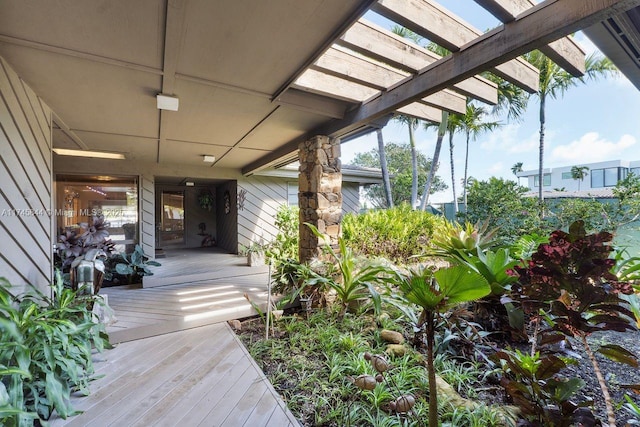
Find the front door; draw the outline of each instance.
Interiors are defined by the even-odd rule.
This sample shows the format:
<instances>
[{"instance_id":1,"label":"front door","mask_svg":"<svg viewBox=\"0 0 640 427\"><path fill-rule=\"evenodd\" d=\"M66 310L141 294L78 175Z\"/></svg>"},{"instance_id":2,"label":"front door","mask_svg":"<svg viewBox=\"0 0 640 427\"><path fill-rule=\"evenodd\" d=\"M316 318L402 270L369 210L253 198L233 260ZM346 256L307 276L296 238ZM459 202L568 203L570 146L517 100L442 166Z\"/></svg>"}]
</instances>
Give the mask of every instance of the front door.
<instances>
[{"instance_id":1,"label":"front door","mask_svg":"<svg viewBox=\"0 0 640 427\"><path fill-rule=\"evenodd\" d=\"M184 203L184 191L170 190L172 191L163 190L161 194L161 200L162 216L159 233L159 239L160 247L171 246L176 246L183 247L185 244L185 224L184 220L185 216Z\"/></svg>"}]
</instances>

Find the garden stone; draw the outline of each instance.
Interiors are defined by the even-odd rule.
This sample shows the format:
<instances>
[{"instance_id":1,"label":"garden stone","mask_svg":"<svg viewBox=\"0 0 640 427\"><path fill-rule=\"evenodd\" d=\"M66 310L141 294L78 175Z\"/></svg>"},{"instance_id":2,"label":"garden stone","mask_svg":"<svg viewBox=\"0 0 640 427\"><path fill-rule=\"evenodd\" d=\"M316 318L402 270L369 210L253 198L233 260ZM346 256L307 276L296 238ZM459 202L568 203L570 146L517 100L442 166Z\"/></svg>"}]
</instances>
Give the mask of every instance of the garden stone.
<instances>
[{"instance_id":1,"label":"garden stone","mask_svg":"<svg viewBox=\"0 0 640 427\"><path fill-rule=\"evenodd\" d=\"M391 356L402 357L406 354L406 347L402 344L388 344L385 353Z\"/></svg>"},{"instance_id":2,"label":"garden stone","mask_svg":"<svg viewBox=\"0 0 640 427\"><path fill-rule=\"evenodd\" d=\"M386 329L381 331L381 339L386 342L392 344L403 344L405 340L403 335L400 333L395 331L387 330Z\"/></svg>"}]
</instances>

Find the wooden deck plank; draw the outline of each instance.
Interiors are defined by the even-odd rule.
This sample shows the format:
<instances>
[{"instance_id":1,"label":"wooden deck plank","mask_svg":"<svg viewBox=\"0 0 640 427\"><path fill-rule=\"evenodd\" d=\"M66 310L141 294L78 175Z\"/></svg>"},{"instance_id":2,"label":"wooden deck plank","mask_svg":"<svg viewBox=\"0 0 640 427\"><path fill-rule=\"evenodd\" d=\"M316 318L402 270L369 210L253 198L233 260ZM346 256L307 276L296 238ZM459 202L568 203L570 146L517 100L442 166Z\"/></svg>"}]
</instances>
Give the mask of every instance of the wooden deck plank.
<instances>
[{"instance_id":1,"label":"wooden deck plank","mask_svg":"<svg viewBox=\"0 0 640 427\"><path fill-rule=\"evenodd\" d=\"M260 400L267 390L269 388L262 381L258 382L254 382L244 395L240 396L235 406L231 409L229 414L223 419L222 423L218 424L216 420L221 418L212 418L212 420L222 427L235 427L244 425L253 412L256 405L256 401L260 402Z\"/></svg>"},{"instance_id":2,"label":"wooden deck plank","mask_svg":"<svg viewBox=\"0 0 640 427\"><path fill-rule=\"evenodd\" d=\"M218 366L222 364L227 364L237 356L236 352L232 351L235 346L234 340L229 337L210 358L193 371L189 376L185 377L181 383L176 385L171 391L161 398L156 401L154 405L139 413L138 416L130 419L131 425L147 426L152 425L158 425L162 422L165 422L177 419L178 415L182 416L184 412L182 401L191 399L192 395L198 395L209 389L211 379L220 374L215 371Z\"/></svg>"},{"instance_id":3,"label":"wooden deck plank","mask_svg":"<svg viewBox=\"0 0 640 427\"><path fill-rule=\"evenodd\" d=\"M257 427L268 426L268 423L274 411L277 410L278 406L273 395L268 388L267 388L261 397L255 405L253 410L243 424L238 424L235 426L244 426Z\"/></svg>"}]
</instances>

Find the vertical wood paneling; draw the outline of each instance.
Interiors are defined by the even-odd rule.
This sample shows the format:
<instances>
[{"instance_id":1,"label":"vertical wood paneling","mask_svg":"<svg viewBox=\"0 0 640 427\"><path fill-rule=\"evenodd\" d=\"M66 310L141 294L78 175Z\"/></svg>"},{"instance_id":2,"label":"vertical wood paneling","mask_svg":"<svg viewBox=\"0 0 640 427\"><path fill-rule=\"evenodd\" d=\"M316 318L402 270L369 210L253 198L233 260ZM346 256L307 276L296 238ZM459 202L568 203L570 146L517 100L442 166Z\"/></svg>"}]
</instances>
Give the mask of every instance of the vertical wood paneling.
<instances>
[{"instance_id":1,"label":"vertical wood paneling","mask_svg":"<svg viewBox=\"0 0 640 427\"><path fill-rule=\"evenodd\" d=\"M52 218L51 112L48 106L25 84L4 59L0 57L0 276L6 277L17 288L12 291L18 293L25 289L28 282L44 290L51 280L53 231Z\"/></svg>"},{"instance_id":2,"label":"vertical wood paneling","mask_svg":"<svg viewBox=\"0 0 640 427\"><path fill-rule=\"evenodd\" d=\"M151 258L155 258L155 211L154 207L155 193L155 187L154 176L140 176L139 182L140 190L140 209L141 213L140 218L140 244L145 254Z\"/></svg>"},{"instance_id":3,"label":"vertical wood paneling","mask_svg":"<svg viewBox=\"0 0 640 427\"><path fill-rule=\"evenodd\" d=\"M358 213L360 208L359 187L359 183L345 182L343 181L342 187L343 203L343 213Z\"/></svg>"},{"instance_id":4,"label":"vertical wood paneling","mask_svg":"<svg viewBox=\"0 0 640 427\"><path fill-rule=\"evenodd\" d=\"M246 190L244 208L238 211L238 242L240 246L249 246L254 242L268 242L273 240L278 231L275 225L275 217L280 206L287 203L287 180L280 178L254 176L238 182L238 191Z\"/></svg>"}]
</instances>

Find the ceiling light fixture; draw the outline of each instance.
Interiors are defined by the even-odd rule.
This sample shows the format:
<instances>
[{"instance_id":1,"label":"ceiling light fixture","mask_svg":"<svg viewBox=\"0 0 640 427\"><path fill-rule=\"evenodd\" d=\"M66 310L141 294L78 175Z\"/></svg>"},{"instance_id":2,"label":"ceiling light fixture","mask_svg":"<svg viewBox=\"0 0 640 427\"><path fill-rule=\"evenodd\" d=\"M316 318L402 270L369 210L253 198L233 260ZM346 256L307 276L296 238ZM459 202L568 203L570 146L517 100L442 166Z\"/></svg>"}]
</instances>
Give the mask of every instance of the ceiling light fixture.
<instances>
[{"instance_id":1,"label":"ceiling light fixture","mask_svg":"<svg viewBox=\"0 0 640 427\"><path fill-rule=\"evenodd\" d=\"M191 187L195 186L195 183L191 181L186 181L185 184L187 187Z\"/></svg>"},{"instance_id":2,"label":"ceiling light fixture","mask_svg":"<svg viewBox=\"0 0 640 427\"><path fill-rule=\"evenodd\" d=\"M203 161L207 163L211 163L215 162L216 159L215 156L209 155L203 155Z\"/></svg>"},{"instance_id":3,"label":"ceiling light fixture","mask_svg":"<svg viewBox=\"0 0 640 427\"><path fill-rule=\"evenodd\" d=\"M125 155L121 153L109 152L90 151L80 150L65 149L59 148L53 148L53 151L57 154L63 156L89 157L93 158L112 159L125 159Z\"/></svg>"},{"instance_id":4,"label":"ceiling light fixture","mask_svg":"<svg viewBox=\"0 0 640 427\"><path fill-rule=\"evenodd\" d=\"M162 94L157 94L157 108L162 110L177 111L179 106L179 98L175 96L171 96Z\"/></svg>"}]
</instances>

